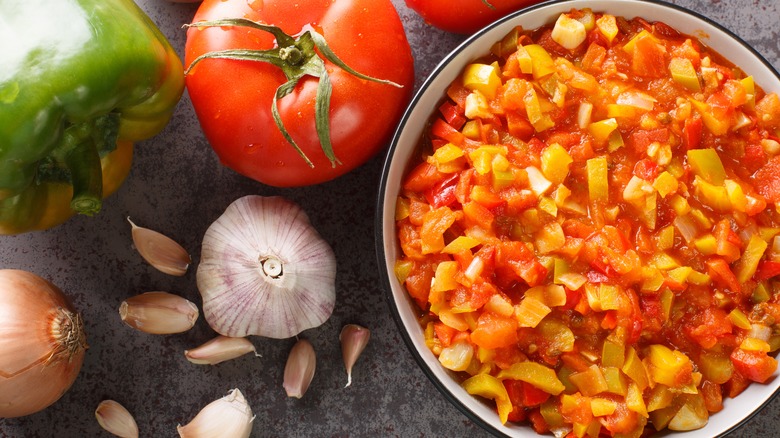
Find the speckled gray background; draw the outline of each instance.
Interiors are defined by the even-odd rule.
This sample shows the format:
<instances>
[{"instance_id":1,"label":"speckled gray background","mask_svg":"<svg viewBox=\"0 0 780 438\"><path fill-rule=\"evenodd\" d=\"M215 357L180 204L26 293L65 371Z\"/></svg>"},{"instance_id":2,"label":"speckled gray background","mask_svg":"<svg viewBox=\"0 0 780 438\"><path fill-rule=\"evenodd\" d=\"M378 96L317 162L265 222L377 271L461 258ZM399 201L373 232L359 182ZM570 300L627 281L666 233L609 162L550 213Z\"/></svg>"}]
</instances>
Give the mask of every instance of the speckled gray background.
<instances>
[{"instance_id":1,"label":"speckled gray background","mask_svg":"<svg viewBox=\"0 0 780 438\"><path fill-rule=\"evenodd\" d=\"M40 413L19 419L0 419L0 437L108 437L95 422L94 409L105 397L117 400L134 413L144 437L176 437L176 424L188 422L204 405L238 386L256 413L254 436L316 437L432 436L487 436L442 397L422 373L400 337L381 288L375 259L373 220L382 156L375 158L361 168L337 180L317 186L297 189L274 189L244 178L221 166L202 135L186 94L169 126L160 135L137 146L132 174L119 192L106 202L103 212L93 219L78 217L53 230L14 237L0 237L0 267L25 269L46 277L65 290L86 320L90 347L81 374L69 392L53 406ZM252 339L262 357L247 356L213 367L194 366L185 360L182 352L215 336L202 317L194 329L179 336L149 336L133 330L121 323L116 310L124 298L151 290L172 291L200 304L193 268L184 278L169 277L146 265L131 246L130 228L125 218L130 215L137 224L160 230L184 244L197 263L203 232L231 201L245 194L283 195L299 203L309 213L312 223L332 246L338 258L337 306L332 317L321 327L304 332L318 353L317 372L308 393L300 400L287 398L282 387L283 366L293 340ZM677 0L681 4L716 21L743 37L780 70L779 32L780 0ZM403 21L416 59L417 87L445 54L464 38L430 28L400 0L393 0ZM139 4L155 20L181 56L186 35L181 25L189 22L198 6L157 0L139 0ZM359 323L372 329L372 340L355 367L353 386L343 389L346 380L338 339L340 328L347 323ZM732 437L780 437L780 398L775 400Z\"/></svg>"}]
</instances>

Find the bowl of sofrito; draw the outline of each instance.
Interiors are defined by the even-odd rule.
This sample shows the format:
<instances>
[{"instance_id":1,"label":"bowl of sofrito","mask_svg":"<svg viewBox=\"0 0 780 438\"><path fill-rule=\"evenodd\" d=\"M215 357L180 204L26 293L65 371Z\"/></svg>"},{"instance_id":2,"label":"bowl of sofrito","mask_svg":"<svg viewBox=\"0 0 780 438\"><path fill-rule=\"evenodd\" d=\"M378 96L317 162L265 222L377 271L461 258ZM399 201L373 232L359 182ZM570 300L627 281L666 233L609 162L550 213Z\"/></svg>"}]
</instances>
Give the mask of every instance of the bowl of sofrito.
<instances>
[{"instance_id":1,"label":"bowl of sofrito","mask_svg":"<svg viewBox=\"0 0 780 438\"><path fill-rule=\"evenodd\" d=\"M751 417L776 394L779 384L776 355L780 342L780 76L764 58L734 34L702 16L670 4L648 1L563 1L537 5L500 20L472 36L443 60L422 86L400 123L383 168L377 215L377 243L382 275L394 316L415 359L442 394L472 420L496 435L578 437L672 435L711 437L726 434Z\"/></svg>"}]
</instances>

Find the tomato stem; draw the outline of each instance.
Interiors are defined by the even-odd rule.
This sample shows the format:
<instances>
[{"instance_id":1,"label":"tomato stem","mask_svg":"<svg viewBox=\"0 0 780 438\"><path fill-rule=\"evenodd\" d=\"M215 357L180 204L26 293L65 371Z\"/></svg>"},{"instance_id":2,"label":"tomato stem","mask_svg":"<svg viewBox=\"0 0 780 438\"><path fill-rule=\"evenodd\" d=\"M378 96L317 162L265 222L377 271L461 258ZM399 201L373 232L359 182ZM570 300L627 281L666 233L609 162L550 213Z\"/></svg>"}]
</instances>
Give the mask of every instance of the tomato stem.
<instances>
[{"instance_id":1,"label":"tomato stem","mask_svg":"<svg viewBox=\"0 0 780 438\"><path fill-rule=\"evenodd\" d=\"M341 163L334 153L331 141L329 113L332 91L332 85L325 64L325 60L359 78L401 88L401 85L391 81L376 78L359 73L348 66L331 50L323 36L312 29L308 29L296 38L285 33L278 27L259 23L248 19L237 18L196 22L185 26L198 28L213 27L248 27L268 32L274 35L277 44L275 48L265 50L231 49L209 52L195 58L186 70L185 75L190 73L197 64L206 59L224 59L246 61L266 62L280 68L288 80L277 88L272 101L272 116L277 127L287 141L310 167L315 166L293 139L283 124L278 108L278 101L293 92L299 81L306 76L318 78L318 85L315 98L315 126L322 150L334 168Z\"/></svg>"}]
</instances>

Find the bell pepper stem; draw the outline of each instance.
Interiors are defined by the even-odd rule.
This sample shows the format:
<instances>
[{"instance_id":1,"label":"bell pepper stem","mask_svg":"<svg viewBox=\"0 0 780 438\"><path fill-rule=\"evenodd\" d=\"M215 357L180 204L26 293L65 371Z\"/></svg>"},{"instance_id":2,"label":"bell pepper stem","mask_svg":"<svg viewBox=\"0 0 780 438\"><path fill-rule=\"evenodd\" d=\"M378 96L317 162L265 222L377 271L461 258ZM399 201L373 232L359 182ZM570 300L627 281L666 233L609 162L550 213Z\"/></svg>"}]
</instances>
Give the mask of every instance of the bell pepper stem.
<instances>
[{"instance_id":1,"label":"bell pepper stem","mask_svg":"<svg viewBox=\"0 0 780 438\"><path fill-rule=\"evenodd\" d=\"M102 204L102 169L99 155L94 145L90 140L77 145L66 153L65 158L66 165L70 171L73 190L73 196L70 204L72 209L78 213L92 216L100 211Z\"/></svg>"}]
</instances>

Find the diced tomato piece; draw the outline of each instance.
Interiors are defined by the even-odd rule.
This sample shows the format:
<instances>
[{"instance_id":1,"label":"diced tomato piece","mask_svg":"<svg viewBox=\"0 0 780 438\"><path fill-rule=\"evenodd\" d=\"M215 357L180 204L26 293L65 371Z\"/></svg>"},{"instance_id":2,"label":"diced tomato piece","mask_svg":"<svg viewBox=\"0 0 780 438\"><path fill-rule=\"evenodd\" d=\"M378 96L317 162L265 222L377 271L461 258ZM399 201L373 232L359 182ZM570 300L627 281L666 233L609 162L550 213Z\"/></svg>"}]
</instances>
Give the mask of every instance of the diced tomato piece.
<instances>
[{"instance_id":1,"label":"diced tomato piece","mask_svg":"<svg viewBox=\"0 0 780 438\"><path fill-rule=\"evenodd\" d=\"M637 162L634 167L633 172L634 175L646 181L654 181L658 174L658 166L653 160L647 159L642 159Z\"/></svg>"},{"instance_id":2,"label":"diced tomato piece","mask_svg":"<svg viewBox=\"0 0 780 438\"><path fill-rule=\"evenodd\" d=\"M541 283L548 274L548 270L541 264L533 253L523 242L513 241L504 241L497 247L496 262L496 267L508 268L512 272L520 278L524 280L529 286L535 286Z\"/></svg>"},{"instance_id":3,"label":"diced tomato piece","mask_svg":"<svg viewBox=\"0 0 780 438\"><path fill-rule=\"evenodd\" d=\"M777 360L763 352L755 351L748 351L738 348L732 352L731 357L732 362L736 370L745 377L752 381L762 383L766 381L773 375L777 368Z\"/></svg>"},{"instance_id":4,"label":"diced tomato piece","mask_svg":"<svg viewBox=\"0 0 780 438\"><path fill-rule=\"evenodd\" d=\"M631 68L633 73L640 76L654 78L659 78L664 76L667 72L666 51L664 46L656 42L654 38L647 36L638 38L633 52Z\"/></svg>"},{"instance_id":5,"label":"diced tomato piece","mask_svg":"<svg viewBox=\"0 0 780 438\"><path fill-rule=\"evenodd\" d=\"M629 135L629 142L637 153L642 154L646 153L649 145L654 142L667 142L669 139L669 132L668 128L656 128L658 129L646 130L642 129L636 130Z\"/></svg>"},{"instance_id":6,"label":"diced tomato piece","mask_svg":"<svg viewBox=\"0 0 780 438\"><path fill-rule=\"evenodd\" d=\"M454 223L458 218L459 214L446 207L441 207L430 211L426 214L420 231L423 253L435 253L442 250L445 245L443 235Z\"/></svg>"},{"instance_id":7,"label":"diced tomato piece","mask_svg":"<svg viewBox=\"0 0 780 438\"><path fill-rule=\"evenodd\" d=\"M600 418L602 425L613 434L626 434L636 429L639 423L638 413L629 409L626 404L625 401L618 397L610 397L616 405L615 411L611 414Z\"/></svg>"},{"instance_id":8,"label":"diced tomato piece","mask_svg":"<svg viewBox=\"0 0 780 438\"><path fill-rule=\"evenodd\" d=\"M538 198L531 190L525 189L519 189L516 187L510 187L503 190L498 194L506 203L507 208L506 213L510 215L515 215L538 204Z\"/></svg>"},{"instance_id":9,"label":"diced tomato piece","mask_svg":"<svg viewBox=\"0 0 780 438\"><path fill-rule=\"evenodd\" d=\"M581 63L583 70L593 73L597 73L601 71L603 62L605 61L607 53L605 47L597 42L591 42L582 59ZM600 34L600 32L591 32L591 34Z\"/></svg>"},{"instance_id":10,"label":"diced tomato piece","mask_svg":"<svg viewBox=\"0 0 780 438\"><path fill-rule=\"evenodd\" d=\"M430 291L431 282L434 276L436 263L428 262L414 262L413 268L405 281L406 288L410 295L421 309L427 309L428 305L428 298Z\"/></svg>"},{"instance_id":11,"label":"diced tomato piece","mask_svg":"<svg viewBox=\"0 0 780 438\"><path fill-rule=\"evenodd\" d=\"M709 412L713 413L721 411L723 408L723 398L721 386L705 379L702 383L700 390L704 399L705 406Z\"/></svg>"},{"instance_id":12,"label":"diced tomato piece","mask_svg":"<svg viewBox=\"0 0 780 438\"><path fill-rule=\"evenodd\" d=\"M560 411L565 420L570 423L590 424L593 420L593 416L591 408L591 399L578 393L576 393L571 395L570 401L564 405L562 405Z\"/></svg>"},{"instance_id":13,"label":"diced tomato piece","mask_svg":"<svg viewBox=\"0 0 780 438\"><path fill-rule=\"evenodd\" d=\"M760 143L756 142L750 142L745 145L745 151L744 156L740 162L750 173L755 172L766 164L768 159L767 155Z\"/></svg>"},{"instance_id":14,"label":"diced tomato piece","mask_svg":"<svg viewBox=\"0 0 780 438\"><path fill-rule=\"evenodd\" d=\"M494 295L498 292L495 286L485 281L477 281L470 287L456 290L451 299L451 304L455 307L462 307L477 310L482 308L490 299Z\"/></svg>"},{"instance_id":15,"label":"diced tomato piece","mask_svg":"<svg viewBox=\"0 0 780 438\"><path fill-rule=\"evenodd\" d=\"M771 158L766 165L754 173L752 177L753 187L765 198L767 202L773 203L780 202L780 155Z\"/></svg>"},{"instance_id":16,"label":"diced tomato piece","mask_svg":"<svg viewBox=\"0 0 780 438\"><path fill-rule=\"evenodd\" d=\"M686 327L686 333L703 348L709 349L715 346L718 342L719 338L732 332L732 324L726 312L719 308L710 307L695 316L692 320L689 326Z\"/></svg>"},{"instance_id":17,"label":"diced tomato piece","mask_svg":"<svg viewBox=\"0 0 780 438\"><path fill-rule=\"evenodd\" d=\"M453 338L458 332L457 330L444 324L440 322L436 322L434 325L434 332L436 336L440 341L443 347L449 347L452 343Z\"/></svg>"},{"instance_id":18,"label":"diced tomato piece","mask_svg":"<svg viewBox=\"0 0 780 438\"><path fill-rule=\"evenodd\" d=\"M467 225L472 226L476 225L486 230L490 230L492 229L495 218L494 214L489 209L474 201L469 201L462 205L464 215Z\"/></svg>"},{"instance_id":19,"label":"diced tomato piece","mask_svg":"<svg viewBox=\"0 0 780 438\"><path fill-rule=\"evenodd\" d=\"M522 111L516 110L507 110L505 114L508 132L513 136L525 141L529 140L535 132L532 124L528 121L527 116L524 115Z\"/></svg>"},{"instance_id":20,"label":"diced tomato piece","mask_svg":"<svg viewBox=\"0 0 780 438\"><path fill-rule=\"evenodd\" d=\"M685 120L682 135L683 146L688 150L699 148L701 142L703 127L703 123L701 117L695 116Z\"/></svg>"},{"instance_id":21,"label":"diced tomato piece","mask_svg":"<svg viewBox=\"0 0 780 438\"><path fill-rule=\"evenodd\" d=\"M483 312L477 320L477 328L472 331L471 336L471 341L482 348L491 349L505 347L516 343L518 339L517 332L517 320L513 317L504 317L491 312Z\"/></svg>"}]
</instances>

